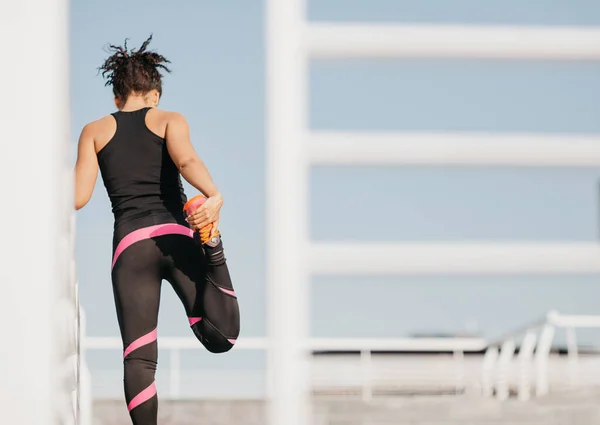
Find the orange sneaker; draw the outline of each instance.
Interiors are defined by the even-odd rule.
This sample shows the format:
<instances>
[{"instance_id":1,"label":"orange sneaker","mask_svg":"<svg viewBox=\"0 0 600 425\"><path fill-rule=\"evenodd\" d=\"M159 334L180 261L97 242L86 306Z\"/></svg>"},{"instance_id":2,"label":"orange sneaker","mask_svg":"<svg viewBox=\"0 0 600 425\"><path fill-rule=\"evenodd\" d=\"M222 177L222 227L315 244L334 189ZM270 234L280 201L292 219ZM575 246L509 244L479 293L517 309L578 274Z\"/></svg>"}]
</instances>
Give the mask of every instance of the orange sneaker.
<instances>
[{"instance_id":1,"label":"orange sneaker","mask_svg":"<svg viewBox=\"0 0 600 425\"><path fill-rule=\"evenodd\" d=\"M220 234L219 232L211 238L212 224L208 224L202 228L198 231L200 238L201 244L206 244L210 242L215 245L218 244L220 238ZM206 201L206 197L203 195L198 195L187 201L183 208L184 212L186 216L202 206Z\"/></svg>"}]
</instances>

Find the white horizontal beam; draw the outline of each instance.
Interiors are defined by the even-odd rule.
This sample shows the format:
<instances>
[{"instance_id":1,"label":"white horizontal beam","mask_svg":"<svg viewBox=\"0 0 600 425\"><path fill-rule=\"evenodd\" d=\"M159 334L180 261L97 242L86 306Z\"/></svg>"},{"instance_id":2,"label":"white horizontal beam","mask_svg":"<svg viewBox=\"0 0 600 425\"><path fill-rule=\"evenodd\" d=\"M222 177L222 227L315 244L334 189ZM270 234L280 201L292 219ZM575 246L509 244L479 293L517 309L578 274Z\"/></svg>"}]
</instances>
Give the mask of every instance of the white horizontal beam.
<instances>
[{"instance_id":1,"label":"white horizontal beam","mask_svg":"<svg viewBox=\"0 0 600 425\"><path fill-rule=\"evenodd\" d=\"M560 327L583 328L600 328L600 316L596 315L556 315L552 316L550 322L554 325Z\"/></svg>"},{"instance_id":2,"label":"white horizontal beam","mask_svg":"<svg viewBox=\"0 0 600 425\"><path fill-rule=\"evenodd\" d=\"M309 159L315 164L344 165L449 165L528 166L600 166L600 136L582 135L491 134L483 133L353 133L320 131L311 133L308 140Z\"/></svg>"},{"instance_id":3,"label":"white horizontal beam","mask_svg":"<svg viewBox=\"0 0 600 425\"><path fill-rule=\"evenodd\" d=\"M600 244L592 243L488 243L476 242L454 243L370 243L314 243L309 251L311 256L310 266L314 274L325 275L472 275L481 274L504 275L516 275L558 273L572 274L587 273L600 273Z\"/></svg>"},{"instance_id":4,"label":"white horizontal beam","mask_svg":"<svg viewBox=\"0 0 600 425\"><path fill-rule=\"evenodd\" d=\"M315 58L359 58L370 57L427 58L519 59L564 60L600 60L600 28L542 27L510 26L422 25L393 25L330 23L312 23L306 27L306 40L308 52Z\"/></svg>"},{"instance_id":5,"label":"white horizontal beam","mask_svg":"<svg viewBox=\"0 0 600 425\"><path fill-rule=\"evenodd\" d=\"M477 351L485 349L485 340L478 338L355 338L312 338L307 341L305 349L323 351L361 351L365 350L376 351ZM189 337L166 337L159 340L159 349L204 349L197 339ZM117 337L86 337L84 345L84 349L122 349L121 339ZM235 349L268 349L268 338L247 338L238 340Z\"/></svg>"},{"instance_id":6,"label":"white horizontal beam","mask_svg":"<svg viewBox=\"0 0 600 425\"><path fill-rule=\"evenodd\" d=\"M317 338L309 341L309 349L319 351L405 351L412 352L465 351L479 351L485 349L486 344L484 339L476 338L411 338L377 339L366 338L360 339L345 339Z\"/></svg>"}]
</instances>

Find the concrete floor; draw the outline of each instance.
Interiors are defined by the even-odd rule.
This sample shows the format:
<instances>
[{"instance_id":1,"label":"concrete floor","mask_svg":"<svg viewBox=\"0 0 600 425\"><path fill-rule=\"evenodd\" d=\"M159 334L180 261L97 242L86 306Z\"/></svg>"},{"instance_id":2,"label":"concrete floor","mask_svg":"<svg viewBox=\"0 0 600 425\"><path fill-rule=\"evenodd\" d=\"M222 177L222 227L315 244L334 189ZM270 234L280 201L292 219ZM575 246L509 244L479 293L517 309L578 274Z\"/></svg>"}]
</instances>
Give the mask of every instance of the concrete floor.
<instances>
[{"instance_id":1,"label":"concrete floor","mask_svg":"<svg viewBox=\"0 0 600 425\"><path fill-rule=\"evenodd\" d=\"M600 391L587 391L577 393L554 394L544 398L525 402L514 400L503 402L483 399L477 396L451 396L377 397L370 403L364 403L357 398L343 397L315 397L314 402L314 422L310 425L590 425L600 423ZM265 403L261 400L209 400L177 401L161 400L159 425L265 425ZM124 402L120 400L95 400L94 425L131 425Z\"/></svg>"}]
</instances>

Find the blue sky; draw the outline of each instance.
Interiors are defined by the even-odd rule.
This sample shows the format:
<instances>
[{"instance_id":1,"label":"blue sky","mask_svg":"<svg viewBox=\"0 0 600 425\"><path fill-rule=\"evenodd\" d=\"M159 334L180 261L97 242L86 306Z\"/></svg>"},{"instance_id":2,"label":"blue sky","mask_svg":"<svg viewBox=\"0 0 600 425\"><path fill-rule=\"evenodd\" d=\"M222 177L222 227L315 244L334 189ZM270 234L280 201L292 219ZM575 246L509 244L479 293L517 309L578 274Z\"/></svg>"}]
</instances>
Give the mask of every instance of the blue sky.
<instances>
[{"instance_id":1,"label":"blue sky","mask_svg":"<svg viewBox=\"0 0 600 425\"><path fill-rule=\"evenodd\" d=\"M139 45L150 33L154 33L153 46L172 61L173 74L165 77L162 108L184 112L191 125L194 144L210 169L226 200L221 227L233 277L241 302L244 336L264 335L265 243L265 147L264 4L254 0L161 2L157 0L88 2L73 0L71 22L72 126L73 148L82 125L113 111L111 93L95 70L106 56L102 46L131 38L130 46ZM380 168L360 167L315 167L311 173L311 236L320 240L561 240L594 241L599 237L598 218L599 169L547 169L432 167ZM558 63L474 61L389 61L313 62L310 71L310 124L314 129L579 133L600 133L600 63ZM553 308L569 313L600 313L596 300L600 297L599 276L479 277L461 278L313 278L311 329L314 336L403 336L413 332L477 330L484 335L493 336L529 321ZM310 19L382 22L571 25L600 25L600 3L592 0L488 0L419 1L397 0L312 0L308 12ZM110 280L112 218L108 199L100 179L91 203L78 214L77 257L82 302L87 312L89 335L118 336ZM169 286L164 285L159 335L190 336L186 318ZM364 226L359 194L378 204L369 228ZM232 353L231 359L255 354Z\"/></svg>"}]
</instances>

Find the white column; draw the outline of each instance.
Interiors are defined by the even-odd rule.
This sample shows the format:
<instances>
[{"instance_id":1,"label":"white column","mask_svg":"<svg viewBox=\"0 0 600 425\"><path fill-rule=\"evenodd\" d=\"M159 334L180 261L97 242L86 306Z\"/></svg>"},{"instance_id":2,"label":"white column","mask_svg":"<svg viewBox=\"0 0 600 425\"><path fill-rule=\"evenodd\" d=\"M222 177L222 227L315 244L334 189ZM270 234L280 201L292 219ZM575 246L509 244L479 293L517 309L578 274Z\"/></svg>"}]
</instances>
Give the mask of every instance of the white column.
<instances>
[{"instance_id":1,"label":"white column","mask_svg":"<svg viewBox=\"0 0 600 425\"><path fill-rule=\"evenodd\" d=\"M307 353L305 349L308 332L307 302L308 274L306 249L308 244L307 215L307 171L306 150L302 143L307 130L307 56L302 44L305 8L305 0L267 0L267 129L268 133L267 152L267 262L268 333L271 340L268 361L269 425L309 425L308 383L309 377Z\"/></svg>"},{"instance_id":2,"label":"white column","mask_svg":"<svg viewBox=\"0 0 600 425\"><path fill-rule=\"evenodd\" d=\"M68 219L65 201L68 197L65 179L68 160L68 98L68 0L22 0L0 2L0 37L3 41L2 55L6 59L0 68L0 80L2 84L2 101L0 105L0 126L3 132L0 147L0 183L2 202L0 217L2 223L0 321L3 348L0 352L0 422L21 425L54 425L59 423L58 413L63 411L64 403L70 403L70 394L60 390L57 374L64 372L67 359L59 356L66 351L60 344L66 339L60 332L61 321L56 310L59 294L69 276L64 255L64 234Z\"/></svg>"}]
</instances>

